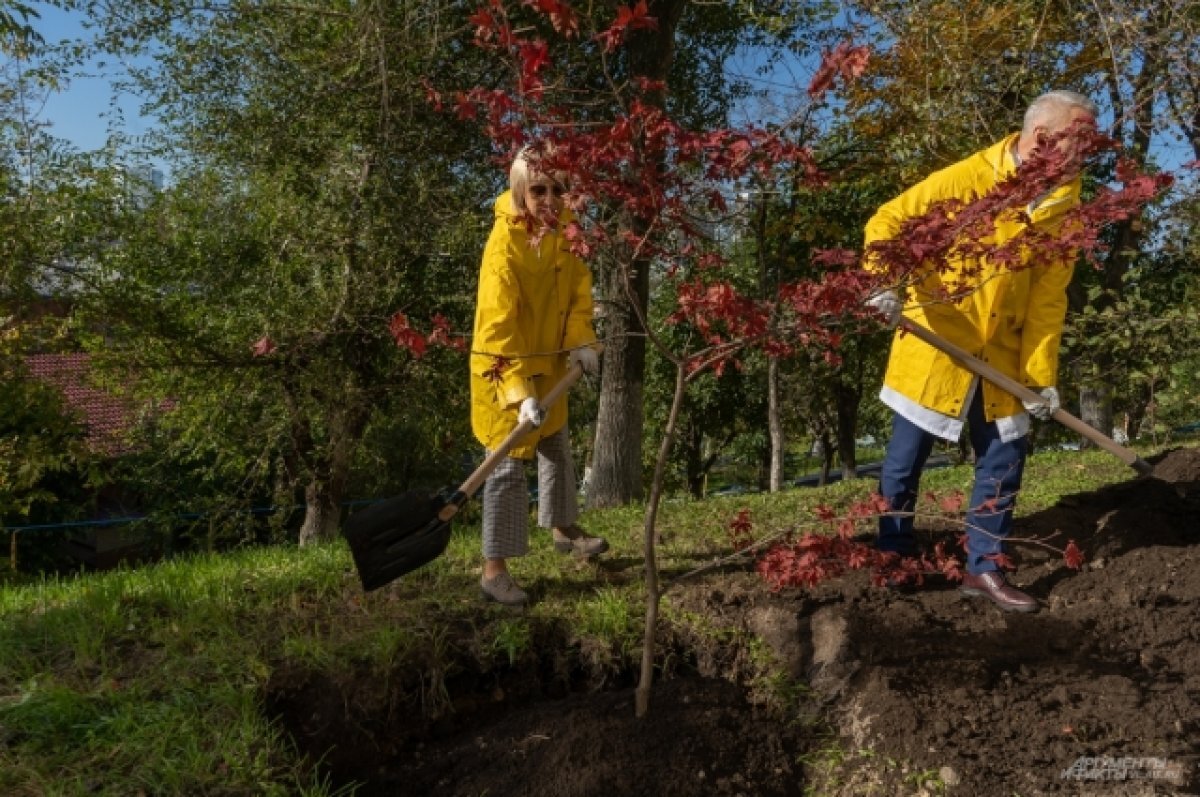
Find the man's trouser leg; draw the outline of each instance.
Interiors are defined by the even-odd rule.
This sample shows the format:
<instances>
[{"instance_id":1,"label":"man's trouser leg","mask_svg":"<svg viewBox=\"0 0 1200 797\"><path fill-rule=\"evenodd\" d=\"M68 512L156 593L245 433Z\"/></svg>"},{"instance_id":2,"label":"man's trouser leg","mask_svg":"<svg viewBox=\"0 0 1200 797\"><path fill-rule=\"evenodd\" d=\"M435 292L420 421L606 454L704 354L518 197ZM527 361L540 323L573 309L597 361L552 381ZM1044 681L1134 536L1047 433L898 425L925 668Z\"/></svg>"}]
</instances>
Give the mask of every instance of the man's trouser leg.
<instances>
[{"instance_id":1,"label":"man's trouser leg","mask_svg":"<svg viewBox=\"0 0 1200 797\"><path fill-rule=\"evenodd\" d=\"M967 515L967 572L977 574L1000 569L993 558L1003 551L1003 542L1009 535L1012 523L1012 514L1021 484L1028 439L1024 436L1009 442L1002 442L996 424L987 422L984 417L982 389L977 392L968 413L969 436L976 456L974 485Z\"/></svg>"},{"instance_id":2,"label":"man's trouser leg","mask_svg":"<svg viewBox=\"0 0 1200 797\"><path fill-rule=\"evenodd\" d=\"M913 531L912 513L915 507L921 473L932 449L934 437L902 417L898 412L893 415L892 435L888 443L880 477L880 494L888 501L890 513L880 517L877 548L882 551L889 551L908 556L917 552Z\"/></svg>"}]
</instances>

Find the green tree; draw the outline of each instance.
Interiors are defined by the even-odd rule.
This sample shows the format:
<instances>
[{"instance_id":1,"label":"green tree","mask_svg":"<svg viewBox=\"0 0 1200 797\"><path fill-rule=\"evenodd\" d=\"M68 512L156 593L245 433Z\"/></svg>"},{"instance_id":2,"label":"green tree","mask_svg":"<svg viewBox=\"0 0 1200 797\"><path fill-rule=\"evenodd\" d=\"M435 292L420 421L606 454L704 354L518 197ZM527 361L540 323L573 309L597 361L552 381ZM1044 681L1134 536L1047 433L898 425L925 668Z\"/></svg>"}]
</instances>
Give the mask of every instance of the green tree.
<instances>
[{"instance_id":1,"label":"green tree","mask_svg":"<svg viewBox=\"0 0 1200 797\"><path fill-rule=\"evenodd\" d=\"M77 230L89 279L80 310L81 328L103 333L93 344L109 364L136 375L141 390L174 402L160 423L167 433L163 456L200 465L245 496L268 484L285 503L295 489L306 506L300 543L335 535L356 463L382 456L362 449L364 439L398 441L376 427L392 425L415 436L400 444L413 460L443 464L467 444L465 404L455 399L464 377L462 354L428 345L438 314L459 331L467 325L484 215L478 203L497 183L484 141L429 102L423 78L476 68L463 42L459 3L331 3L303 8L276 2L70 2L99 25L98 51L120 54L133 64L130 86L160 122L154 134L121 150L122 159L156 156L172 165L172 186L159 195L130 189L130 178L115 167L106 172L111 201L91 205Z\"/></svg>"},{"instance_id":2,"label":"green tree","mask_svg":"<svg viewBox=\"0 0 1200 797\"><path fill-rule=\"evenodd\" d=\"M857 3L857 8L886 35L869 76L849 94L855 127L867 139L880 144L875 159L904 186L1019 127L1026 104L1048 88L1073 88L1087 93L1101 107L1100 125L1124 147L1124 155L1139 167L1157 168L1156 159L1194 141L1200 85L1194 67L1200 10L1192 2L1149 4L1031 0L1019 2L921 0L917 2ZM1184 227L1178 214L1187 201L1111 224L1097 268L1077 268L1070 313L1093 318L1133 310L1143 302L1127 292L1142 283L1143 262ZM1100 336L1062 381L1075 383L1082 419L1106 433L1113 427L1113 406L1130 406L1141 389L1115 377L1122 369ZM1180 197L1194 197L1195 180L1180 182ZM1133 337L1139 337L1137 312L1124 319ZM1097 172L1102 182L1112 171L1109 163ZM1075 331L1101 328L1089 320ZM1156 238L1146 235L1152 227L1163 232ZM1161 304L1155 318L1164 318Z\"/></svg>"}]
</instances>

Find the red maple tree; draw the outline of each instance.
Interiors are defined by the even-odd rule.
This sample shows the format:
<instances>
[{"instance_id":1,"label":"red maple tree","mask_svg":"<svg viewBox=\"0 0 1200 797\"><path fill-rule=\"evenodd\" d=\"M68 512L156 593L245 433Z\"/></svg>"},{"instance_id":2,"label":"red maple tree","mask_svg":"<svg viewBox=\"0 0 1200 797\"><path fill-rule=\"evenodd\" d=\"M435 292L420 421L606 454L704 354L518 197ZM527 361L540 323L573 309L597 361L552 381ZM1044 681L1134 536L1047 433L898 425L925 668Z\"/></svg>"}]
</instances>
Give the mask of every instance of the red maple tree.
<instances>
[{"instance_id":1,"label":"red maple tree","mask_svg":"<svg viewBox=\"0 0 1200 797\"><path fill-rule=\"evenodd\" d=\"M616 15L598 30L584 31L585 17L561 0L487 0L471 17L477 45L493 53L508 75L502 87L426 86L431 103L481 124L496 146L498 164L507 164L520 148L531 144L543 170L569 175L571 203L579 219L564 231L575 252L586 259L601 253L622 270L626 292L634 295L634 269L654 263L676 301L667 323L687 324L695 331L685 349L673 350L643 317L642 332L677 369L676 388L646 512L647 640L650 644L659 593L654 560L654 526L675 424L687 385L708 368L721 369L753 347L779 358L814 347L835 362L846 320L863 322L873 316L863 300L884 287L902 288L918 270L983 252L999 267L1019 268L1026 246L1052 253L1081 250L1094 258L1101 252L1103 226L1138 213L1170 182L1169 176L1140 174L1124 161L1116 172L1117 181L1075 210L1064 223L1065 234L1048 236L1033 228L1001 248L988 241L1000 215L1016 213L1062 181L1065 164L1051 145L1036 152L1019 179L1005 180L990 193L971 202L942 203L906 223L898 237L876 245L871 255L881 267L869 273L858 267L864 253L835 249L814 255L817 277L780 283L770 295L746 293L737 286L705 223L727 214L726 191L745 181L823 188L834 178L822 172L808 142L792 140L791 127L691 130L664 111L662 82L605 72L608 96L583 102L568 76L555 71L562 41L593 47L602 64L632 32L657 25L644 0L617 9ZM940 547L930 559L904 560L852 540L855 525L886 510L874 497L839 518L817 518L833 524L832 534L809 534L766 551L757 568L774 587L811 585L854 568L871 567L878 584L895 578L919 580L932 571L960 578L961 563ZM849 40L827 51L807 90L811 103L825 102L828 91L863 74L869 64L870 50ZM752 547L749 516L740 514L734 525L736 547ZM1091 135L1084 145L1085 156L1114 148L1103 136ZM1081 564L1079 549L1072 541L1062 553L1069 567ZM947 497L941 501L946 512L961 510L961 498ZM968 285L949 287L946 299L958 298Z\"/></svg>"}]
</instances>

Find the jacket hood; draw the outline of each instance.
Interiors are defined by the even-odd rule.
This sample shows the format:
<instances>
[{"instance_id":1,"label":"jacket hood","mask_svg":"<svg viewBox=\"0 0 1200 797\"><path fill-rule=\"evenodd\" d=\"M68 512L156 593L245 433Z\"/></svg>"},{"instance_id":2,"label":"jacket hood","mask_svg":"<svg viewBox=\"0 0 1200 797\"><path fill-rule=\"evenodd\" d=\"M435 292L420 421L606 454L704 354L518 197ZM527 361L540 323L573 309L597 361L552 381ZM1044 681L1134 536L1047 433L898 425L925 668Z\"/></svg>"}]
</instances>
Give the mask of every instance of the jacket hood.
<instances>
[{"instance_id":1,"label":"jacket hood","mask_svg":"<svg viewBox=\"0 0 1200 797\"><path fill-rule=\"evenodd\" d=\"M983 151L983 157L992 168L997 180L1001 179L1015 170L1016 164L1011 155L1012 149L1020 135L1019 131L1010 135Z\"/></svg>"},{"instance_id":2,"label":"jacket hood","mask_svg":"<svg viewBox=\"0 0 1200 797\"><path fill-rule=\"evenodd\" d=\"M507 190L498 196L494 203L494 215L497 220L504 219L512 223L520 218L514 207L511 189Z\"/></svg>"}]
</instances>

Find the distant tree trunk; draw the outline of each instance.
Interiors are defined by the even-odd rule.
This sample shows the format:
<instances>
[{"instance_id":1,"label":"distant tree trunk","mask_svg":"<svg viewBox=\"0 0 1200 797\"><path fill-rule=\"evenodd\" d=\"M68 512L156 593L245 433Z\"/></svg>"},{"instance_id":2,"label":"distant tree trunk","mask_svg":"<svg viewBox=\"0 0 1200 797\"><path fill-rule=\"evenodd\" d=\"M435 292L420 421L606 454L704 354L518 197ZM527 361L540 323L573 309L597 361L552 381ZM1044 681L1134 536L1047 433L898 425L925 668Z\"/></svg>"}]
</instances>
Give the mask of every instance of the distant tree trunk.
<instances>
[{"instance_id":1,"label":"distant tree trunk","mask_svg":"<svg viewBox=\"0 0 1200 797\"><path fill-rule=\"evenodd\" d=\"M833 456L833 448L829 433L827 429L822 429L819 436L821 461L818 482L819 486L823 486L827 484L832 470Z\"/></svg>"},{"instance_id":2,"label":"distant tree trunk","mask_svg":"<svg viewBox=\"0 0 1200 797\"><path fill-rule=\"evenodd\" d=\"M646 345L639 318L646 316L649 296L649 262L629 263L628 285L623 264L616 263L605 269L599 282L606 313L606 348L596 427L592 477L587 496L587 506L595 508L619 506L642 498L643 490L642 447L644 420L643 397ZM629 37L628 51L630 75L665 82L674 56L674 36L687 0L650 0L649 13L658 21L655 30L638 30ZM653 92L645 100L659 107L665 107L664 92Z\"/></svg>"},{"instance_id":3,"label":"distant tree trunk","mask_svg":"<svg viewBox=\"0 0 1200 797\"><path fill-rule=\"evenodd\" d=\"M1111 386L1102 379L1092 379L1080 391L1080 419L1089 425L1107 435L1111 433L1113 426L1112 393ZM1089 448L1095 445L1090 439L1080 437L1080 443L1082 448Z\"/></svg>"},{"instance_id":4,"label":"distant tree trunk","mask_svg":"<svg viewBox=\"0 0 1200 797\"><path fill-rule=\"evenodd\" d=\"M299 542L301 546L334 539L339 532L341 520L341 505L346 495L353 453L365 429L369 414L367 408L351 405L331 414L327 456L319 458L305 486L305 517L299 533Z\"/></svg>"},{"instance_id":5,"label":"distant tree trunk","mask_svg":"<svg viewBox=\"0 0 1200 797\"><path fill-rule=\"evenodd\" d=\"M778 492L783 488L784 474L784 461L785 441L780 411L779 394L778 357L771 356L768 360L768 422L770 441L770 464L769 485L770 493Z\"/></svg>"},{"instance_id":6,"label":"distant tree trunk","mask_svg":"<svg viewBox=\"0 0 1200 797\"><path fill-rule=\"evenodd\" d=\"M704 497L707 471L704 467L703 444L703 435L698 426L692 424L688 429L679 433L680 440L684 442L686 476L689 492L691 496L698 499Z\"/></svg>"},{"instance_id":7,"label":"distant tree trunk","mask_svg":"<svg viewBox=\"0 0 1200 797\"><path fill-rule=\"evenodd\" d=\"M836 429L838 452L842 465L843 480L857 479L856 433L861 395L861 387L839 382L835 388L837 425Z\"/></svg>"},{"instance_id":8,"label":"distant tree trunk","mask_svg":"<svg viewBox=\"0 0 1200 797\"><path fill-rule=\"evenodd\" d=\"M340 511L341 495L335 495L327 483L314 481L305 486L305 517L299 533L299 545L304 546L331 539L336 536L340 525Z\"/></svg>"}]
</instances>

